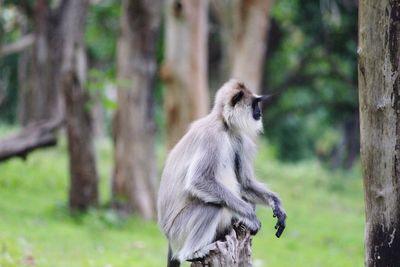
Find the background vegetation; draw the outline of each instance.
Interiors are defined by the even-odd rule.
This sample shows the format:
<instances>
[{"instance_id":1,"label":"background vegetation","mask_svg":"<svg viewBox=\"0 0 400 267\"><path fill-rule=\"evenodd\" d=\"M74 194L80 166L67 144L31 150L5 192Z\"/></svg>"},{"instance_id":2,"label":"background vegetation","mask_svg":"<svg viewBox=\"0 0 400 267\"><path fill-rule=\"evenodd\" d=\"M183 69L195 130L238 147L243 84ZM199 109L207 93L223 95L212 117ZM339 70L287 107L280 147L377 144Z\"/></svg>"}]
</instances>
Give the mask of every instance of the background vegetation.
<instances>
[{"instance_id":1,"label":"background vegetation","mask_svg":"<svg viewBox=\"0 0 400 267\"><path fill-rule=\"evenodd\" d=\"M261 85L262 92L276 95L264 109L265 134L260 143L260 151L256 160L256 172L260 180L265 182L282 197L288 215L287 228L281 239L275 239L273 230L274 220L271 211L263 208L257 210L262 222L262 229L254 239L254 266L361 266L363 262L363 242L364 210L361 175L358 157L359 148L356 61L357 31L357 1L345 0L283 0L274 2L270 14L271 24L268 38ZM100 206L85 213L71 213L68 207L69 174L67 141L63 134L56 148L35 152L25 161L14 159L0 163L0 267L29 266L100 266L104 267L143 266L165 266L167 244L155 221L144 220L135 214L129 215L112 209L110 188L113 166L112 117L118 106L115 87L125 83L117 78L116 53L120 25L121 1L99 0L90 4L84 36L89 66L86 88L92 100L86 107L92 111L100 102L103 119L102 132L95 141L100 181ZM4 137L17 131L20 124L18 117L19 94L18 71L19 53L0 57L0 136ZM12 43L31 30L32 26L20 10L18 1L0 1L1 44ZM209 16L208 50L209 79L211 98L221 82L223 43L218 34L223 29L211 11ZM166 154L165 141L166 117L163 107L167 90L163 81L157 79L154 93L155 105L157 171L160 175ZM162 21L156 53L157 64L165 60L165 25Z\"/></svg>"},{"instance_id":2,"label":"background vegetation","mask_svg":"<svg viewBox=\"0 0 400 267\"><path fill-rule=\"evenodd\" d=\"M121 216L107 207L109 196L108 186L111 166L110 143L104 142L98 145L98 149L102 195L102 209L91 210L86 214L78 214L70 216L66 205L67 197L65 189L68 185L66 149L64 142L54 150L37 152L25 162L14 160L1 165L0 195L2 200L0 204L0 267L27 266L42 266L46 267L71 266L114 266L118 267L139 266L164 266L167 254L166 242L155 222L144 221L136 216L131 217ZM254 266L339 266L363 266L363 234L364 214L362 186L359 170L330 172L314 160L298 163L282 163L273 158L267 144L263 143L257 158L256 171L261 180L266 182L275 190L281 194L288 214L288 227L281 239L275 239L273 226L275 222L269 209L259 207L258 212L262 222L262 228L253 241L254 255Z\"/></svg>"}]
</instances>

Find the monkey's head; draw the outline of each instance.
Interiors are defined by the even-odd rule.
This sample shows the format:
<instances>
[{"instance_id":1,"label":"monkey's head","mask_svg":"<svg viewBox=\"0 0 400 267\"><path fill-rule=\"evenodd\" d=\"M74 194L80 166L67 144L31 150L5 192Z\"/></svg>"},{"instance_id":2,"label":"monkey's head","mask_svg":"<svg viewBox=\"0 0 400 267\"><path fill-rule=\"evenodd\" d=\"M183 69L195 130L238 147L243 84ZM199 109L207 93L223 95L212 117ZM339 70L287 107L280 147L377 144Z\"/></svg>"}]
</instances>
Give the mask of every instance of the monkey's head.
<instances>
[{"instance_id":1,"label":"monkey's head","mask_svg":"<svg viewBox=\"0 0 400 267\"><path fill-rule=\"evenodd\" d=\"M228 128L236 132L243 132L253 137L262 132L263 128L261 115L260 102L267 99L269 96L258 96L253 93L241 82L235 79L232 79L227 82L217 91L215 101L214 110L220 114L225 123Z\"/></svg>"}]
</instances>

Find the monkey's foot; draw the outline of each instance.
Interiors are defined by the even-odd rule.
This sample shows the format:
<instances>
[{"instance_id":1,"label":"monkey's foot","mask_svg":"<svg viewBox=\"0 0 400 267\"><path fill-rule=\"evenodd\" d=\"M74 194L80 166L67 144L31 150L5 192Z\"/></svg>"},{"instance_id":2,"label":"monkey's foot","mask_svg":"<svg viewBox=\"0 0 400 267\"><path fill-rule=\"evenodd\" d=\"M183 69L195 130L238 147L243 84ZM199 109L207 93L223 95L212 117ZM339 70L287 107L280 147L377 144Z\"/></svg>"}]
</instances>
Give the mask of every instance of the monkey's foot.
<instances>
[{"instance_id":1,"label":"monkey's foot","mask_svg":"<svg viewBox=\"0 0 400 267\"><path fill-rule=\"evenodd\" d=\"M187 260L187 261L192 262L200 261L206 256L210 253L210 251L215 249L215 243L212 243L198 250L191 255Z\"/></svg>"}]
</instances>

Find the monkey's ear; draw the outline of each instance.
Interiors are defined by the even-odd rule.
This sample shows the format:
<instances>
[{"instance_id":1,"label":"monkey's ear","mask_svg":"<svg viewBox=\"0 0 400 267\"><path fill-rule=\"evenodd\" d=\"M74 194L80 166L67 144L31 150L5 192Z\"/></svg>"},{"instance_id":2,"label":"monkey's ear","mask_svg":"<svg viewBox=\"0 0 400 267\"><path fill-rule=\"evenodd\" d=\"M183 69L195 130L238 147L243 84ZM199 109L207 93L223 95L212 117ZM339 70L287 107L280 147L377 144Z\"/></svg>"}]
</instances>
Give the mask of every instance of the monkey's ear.
<instances>
[{"instance_id":1,"label":"monkey's ear","mask_svg":"<svg viewBox=\"0 0 400 267\"><path fill-rule=\"evenodd\" d=\"M231 100L231 105L234 106L241 100L244 94L243 90L242 92L241 90L240 92L234 95Z\"/></svg>"}]
</instances>

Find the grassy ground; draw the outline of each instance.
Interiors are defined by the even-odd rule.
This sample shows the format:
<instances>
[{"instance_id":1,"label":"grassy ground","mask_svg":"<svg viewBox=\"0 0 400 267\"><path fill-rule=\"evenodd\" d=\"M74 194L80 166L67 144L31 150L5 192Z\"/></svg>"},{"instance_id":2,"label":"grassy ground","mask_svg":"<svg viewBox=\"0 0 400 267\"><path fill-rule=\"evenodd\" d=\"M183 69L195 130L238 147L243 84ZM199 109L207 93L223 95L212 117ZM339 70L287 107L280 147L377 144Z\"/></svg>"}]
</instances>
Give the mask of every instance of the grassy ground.
<instances>
[{"instance_id":1,"label":"grassy ground","mask_svg":"<svg viewBox=\"0 0 400 267\"><path fill-rule=\"evenodd\" d=\"M29 156L26 162L16 159L0 164L0 267L29 266L58 267L84 267L165 266L166 252L166 243L155 222L148 222L135 218L122 218L106 208L91 211L85 215L70 215L66 208L68 185L66 149L62 143L58 148L37 152ZM357 169L349 173L336 172L332 173L324 169L317 162L309 162L293 165L284 165L271 159L264 147L257 158L256 169L259 178L268 182L271 188L281 195L288 214L287 229L279 240L274 237L274 221L270 210L263 208L257 209L263 226L253 243L254 255L254 266L308 266L363 266L363 208L362 182ZM109 178L111 170L111 152L109 144L100 144L99 165L101 177L101 190L102 202L105 206L109 199Z\"/></svg>"}]
</instances>

